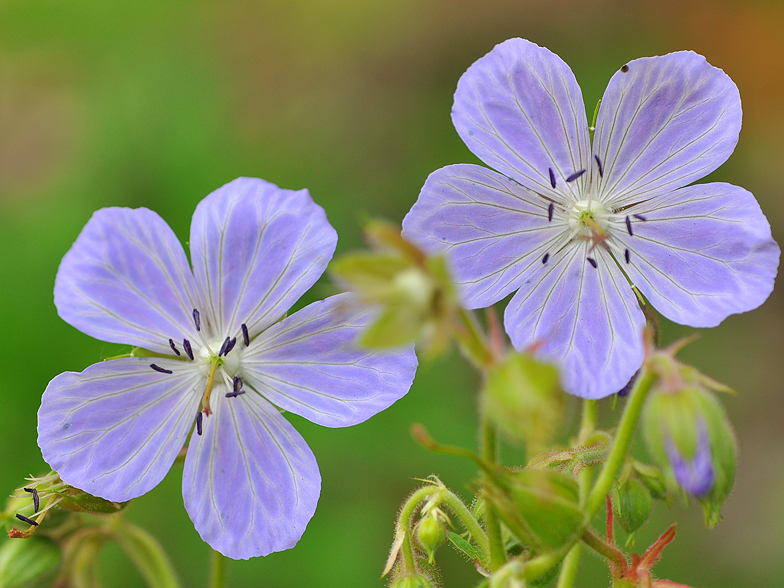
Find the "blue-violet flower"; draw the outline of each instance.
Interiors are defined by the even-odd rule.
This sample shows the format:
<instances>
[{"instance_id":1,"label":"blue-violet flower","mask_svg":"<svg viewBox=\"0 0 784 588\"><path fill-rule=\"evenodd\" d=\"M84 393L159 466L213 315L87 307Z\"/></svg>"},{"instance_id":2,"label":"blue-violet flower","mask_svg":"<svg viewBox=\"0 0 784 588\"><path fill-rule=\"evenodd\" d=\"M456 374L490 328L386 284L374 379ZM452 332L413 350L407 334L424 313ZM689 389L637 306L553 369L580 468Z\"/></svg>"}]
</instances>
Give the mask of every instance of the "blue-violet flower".
<instances>
[{"instance_id":1,"label":"blue-violet flower","mask_svg":"<svg viewBox=\"0 0 784 588\"><path fill-rule=\"evenodd\" d=\"M134 345L154 353L153 357L126 357L92 365L80 373L66 372L53 379L44 393L39 414L39 443L44 457L65 482L110 501L126 501L146 493L163 479L191 433L184 465L183 494L186 509L201 537L217 551L239 560L289 548L298 541L315 510L321 482L316 460L304 440L281 414L281 408L328 427L354 426L389 406L408 391L417 365L412 347L382 353L360 349L353 342L375 320L374 312L354 303L349 295L338 295L313 304L281 320L297 299L317 281L333 254L338 236L307 191L285 190L259 179L240 178L213 192L197 206L191 225L190 244L193 270L174 232L157 214L147 209L105 208L93 215L60 265L55 284L55 304L61 317L75 328L104 341Z\"/></svg>"},{"instance_id":2,"label":"blue-violet flower","mask_svg":"<svg viewBox=\"0 0 784 588\"><path fill-rule=\"evenodd\" d=\"M741 125L741 107L738 89L728 76L691 51L629 61L612 76L601 102L593 138L590 133L582 95L573 73L560 58L548 50L521 39L509 39L472 65L458 82L452 113L454 125L469 149L495 171L476 165L450 165L431 174L403 224L405 237L430 253L446 253L467 308L486 307L517 291L505 311L505 327L515 347L522 350L536 343L541 356L561 363L563 389L580 397L601 398L622 389L643 362L643 316L631 283L669 320L696 327L714 327L729 315L758 307L771 293L780 255L768 223L753 196L742 188L724 183L687 185L707 175L727 159L735 148Z\"/></svg>"}]
</instances>

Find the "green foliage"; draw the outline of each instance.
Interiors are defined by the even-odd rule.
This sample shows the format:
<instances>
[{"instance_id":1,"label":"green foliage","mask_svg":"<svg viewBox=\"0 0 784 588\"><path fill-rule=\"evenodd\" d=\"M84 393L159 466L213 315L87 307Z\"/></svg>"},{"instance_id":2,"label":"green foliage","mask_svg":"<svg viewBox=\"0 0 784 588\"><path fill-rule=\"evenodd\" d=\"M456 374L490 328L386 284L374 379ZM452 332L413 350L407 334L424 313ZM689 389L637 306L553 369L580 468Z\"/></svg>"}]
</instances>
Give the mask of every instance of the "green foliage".
<instances>
[{"instance_id":1,"label":"green foliage","mask_svg":"<svg viewBox=\"0 0 784 588\"><path fill-rule=\"evenodd\" d=\"M0 586L4 588L36 588L48 585L60 569L62 561L62 555L60 547L50 539L36 535L26 539L7 539L0 548Z\"/></svg>"}]
</instances>

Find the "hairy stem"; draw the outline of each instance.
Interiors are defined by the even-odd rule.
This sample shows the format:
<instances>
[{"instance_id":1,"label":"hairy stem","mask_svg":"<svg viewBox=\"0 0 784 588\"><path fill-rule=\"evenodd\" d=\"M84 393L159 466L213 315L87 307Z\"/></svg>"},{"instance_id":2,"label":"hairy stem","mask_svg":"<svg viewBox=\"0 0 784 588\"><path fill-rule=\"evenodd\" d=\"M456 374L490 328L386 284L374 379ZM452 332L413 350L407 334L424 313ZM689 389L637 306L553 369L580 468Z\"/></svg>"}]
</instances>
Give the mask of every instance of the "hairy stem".
<instances>
[{"instance_id":1,"label":"hairy stem","mask_svg":"<svg viewBox=\"0 0 784 588\"><path fill-rule=\"evenodd\" d=\"M506 563L507 559L503 543L500 523L497 517L495 510L490 503L485 502L485 519L489 544L490 569L494 571ZM484 419L482 425L482 456L485 461L492 464L497 463L497 432L494 425L487 419Z\"/></svg>"}]
</instances>

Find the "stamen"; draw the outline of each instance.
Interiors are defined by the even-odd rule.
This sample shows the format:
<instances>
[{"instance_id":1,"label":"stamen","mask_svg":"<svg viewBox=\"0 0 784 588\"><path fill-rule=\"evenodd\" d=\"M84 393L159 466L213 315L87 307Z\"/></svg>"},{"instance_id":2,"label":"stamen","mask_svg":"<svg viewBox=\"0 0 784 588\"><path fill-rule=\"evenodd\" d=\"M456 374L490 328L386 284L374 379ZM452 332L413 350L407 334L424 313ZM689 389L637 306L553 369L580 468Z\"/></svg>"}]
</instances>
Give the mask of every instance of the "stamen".
<instances>
[{"instance_id":1,"label":"stamen","mask_svg":"<svg viewBox=\"0 0 784 588\"><path fill-rule=\"evenodd\" d=\"M230 337L227 337L224 341L218 353L219 357L224 355L226 351L226 349L230 341Z\"/></svg>"},{"instance_id":2,"label":"stamen","mask_svg":"<svg viewBox=\"0 0 784 588\"><path fill-rule=\"evenodd\" d=\"M628 232L630 236L633 236L633 232L630 217L627 215L625 218L626 227Z\"/></svg>"},{"instance_id":3,"label":"stamen","mask_svg":"<svg viewBox=\"0 0 784 588\"><path fill-rule=\"evenodd\" d=\"M233 398L246 393L245 392L244 390L237 390L239 391L230 392L225 394L226 399L227 398Z\"/></svg>"},{"instance_id":4,"label":"stamen","mask_svg":"<svg viewBox=\"0 0 784 588\"><path fill-rule=\"evenodd\" d=\"M39 511L40 502L39 501L39 496L36 488L24 488L24 492L25 491L32 494L34 505L34 509L36 513Z\"/></svg>"},{"instance_id":5,"label":"stamen","mask_svg":"<svg viewBox=\"0 0 784 588\"><path fill-rule=\"evenodd\" d=\"M203 412L199 411L196 416L196 420L197 434L201 436L202 434L202 413Z\"/></svg>"},{"instance_id":6,"label":"stamen","mask_svg":"<svg viewBox=\"0 0 784 588\"><path fill-rule=\"evenodd\" d=\"M597 268L597 263L595 259L590 257L587 257L588 262L595 268Z\"/></svg>"},{"instance_id":7,"label":"stamen","mask_svg":"<svg viewBox=\"0 0 784 588\"><path fill-rule=\"evenodd\" d=\"M550 203L548 207L548 222L551 222L553 217L554 209L554 203Z\"/></svg>"},{"instance_id":8,"label":"stamen","mask_svg":"<svg viewBox=\"0 0 784 588\"><path fill-rule=\"evenodd\" d=\"M161 373L167 374L171 374L174 372L171 370L169 370L161 367L155 364L150 364L150 367L155 371Z\"/></svg>"},{"instance_id":9,"label":"stamen","mask_svg":"<svg viewBox=\"0 0 784 588\"><path fill-rule=\"evenodd\" d=\"M193 311L193 317L195 325L197 331L200 331L200 315L198 310L194 308Z\"/></svg>"},{"instance_id":10,"label":"stamen","mask_svg":"<svg viewBox=\"0 0 784 588\"><path fill-rule=\"evenodd\" d=\"M566 182L569 183L577 179L585 173L586 171L584 168L583 170L577 171L570 175L566 178Z\"/></svg>"},{"instance_id":11,"label":"stamen","mask_svg":"<svg viewBox=\"0 0 784 588\"><path fill-rule=\"evenodd\" d=\"M235 392L239 391L242 387L243 383L240 377L236 376L234 376L233 381L233 391Z\"/></svg>"},{"instance_id":12,"label":"stamen","mask_svg":"<svg viewBox=\"0 0 784 588\"><path fill-rule=\"evenodd\" d=\"M638 214L633 214L634 217L641 221L647 221L647 219L645 216Z\"/></svg>"},{"instance_id":13,"label":"stamen","mask_svg":"<svg viewBox=\"0 0 784 588\"><path fill-rule=\"evenodd\" d=\"M183 339L183 346L186 353L190 360L192 361L194 360L194 356L190 342L187 339Z\"/></svg>"},{"instance_id":14,"label":"stamen","mask_svg":"<svg viewBox=\"0 0 784 588\"><path fill-rule=\"evenodd\" d=\"M594 155L594 157L597 163L600 177L603 178L603 168L602 163L598 155Z\"/></svg>"},{"instance_id":15,"label":"stamen","mask_svg":"<svg viewBox=\"0 0 784 588\"><path fill-rule=\"evenodd\" d=\"M243 338L244 343L246 347L249 346L250 341L249 336L249 334L247 326L243 323L241 327Z\"/></svg>"},{"instance_id":16,"label":"stamen","mask_svg":"<svg viewBox=\"0 0 784 588\"><path fill-rule=\"evenodd\" d=\"M630 253L628 249L625 249L625 250L624 254L626 263L629 264L630 262Z\"/></svg>"},{"instance_id":17,"label":"stamen","mask_svg":"<svg viewBox=\"0 0 784 588\"><path fill-rule=\"evenodd\" d=\"M170 337L169 342L170 346L176 356L180 356L181 354L179 350L177 348L173 340Z\"/></svg>"},{"instance_id":18,"label":"stamen","mask_svg":"<svg viewBox=\"0 0 784 588\"><path fill-rule=\"evenodd\" d=\"M20 520L29 524L37 527L38 523L25 516L20 514L16 514L15 517Z\"/></svg>"},{"instance_id":19,"label":"stamen","mask_svg":"<svg viewBox=\"0 0 784 588\"><path fill-rule=\"evenodd\" d=\"M229 342L224 352L224 356L227 356L232 350L236 344L236 338L232 338Z\"/></svg>"},{"instance_id":20,"label":"stamen","mask_svg":"<svg viewBox=\"0 0 784 588\"><path fill-rule=\"evenodd\" d=\"M546 264L549 259L549 253L545 253L545 254L542 259L542 264Z\"/></svg>"},{"instance_id":21,"label":"stamen","mask_svg":"<svg viewBox=\"0 0 784 588\"><path fill-rule=\"evenodd\" d=\"M556 187L556 180L553 169L548 167L550 182L553 189Z\"/></svg>"}]
</instances>

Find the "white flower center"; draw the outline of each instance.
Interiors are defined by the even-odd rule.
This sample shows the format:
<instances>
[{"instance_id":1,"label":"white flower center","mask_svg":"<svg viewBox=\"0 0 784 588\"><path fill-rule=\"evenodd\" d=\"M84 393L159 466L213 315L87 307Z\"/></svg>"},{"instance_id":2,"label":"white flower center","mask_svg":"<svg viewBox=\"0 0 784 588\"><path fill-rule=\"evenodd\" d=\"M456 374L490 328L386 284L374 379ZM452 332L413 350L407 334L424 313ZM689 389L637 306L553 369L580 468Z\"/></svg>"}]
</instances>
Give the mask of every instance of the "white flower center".
<instances>
[{"instance_id":1,"label":"white flower center","mask_svg":"<svg viewBox=\"0 0 784 588\"><path fill-rule=\"evenodd\" d=\"M224 340L213 340L208 342L209 348L203 345L195 358L198 362L199 371L205 378L209 376L211 365L224 344ZM235 352L232 352L219 359L219 368L225 371L229 377L234 377L238 373L240 366L239 354Z\"/></svg>"},{"instance_id":2,"label":"white flower center","mask_svg":"<svg viewBox=\"0 0 784 588\"><path fill-rule=\"evenodd\" d=\"M606 230L609 225L609 213L602 203L595 199L583 199L574 204L569 214L568 225L571 231L579 237L583 239L592 239L606 234Z\"/></svg>"}]
</instances>

